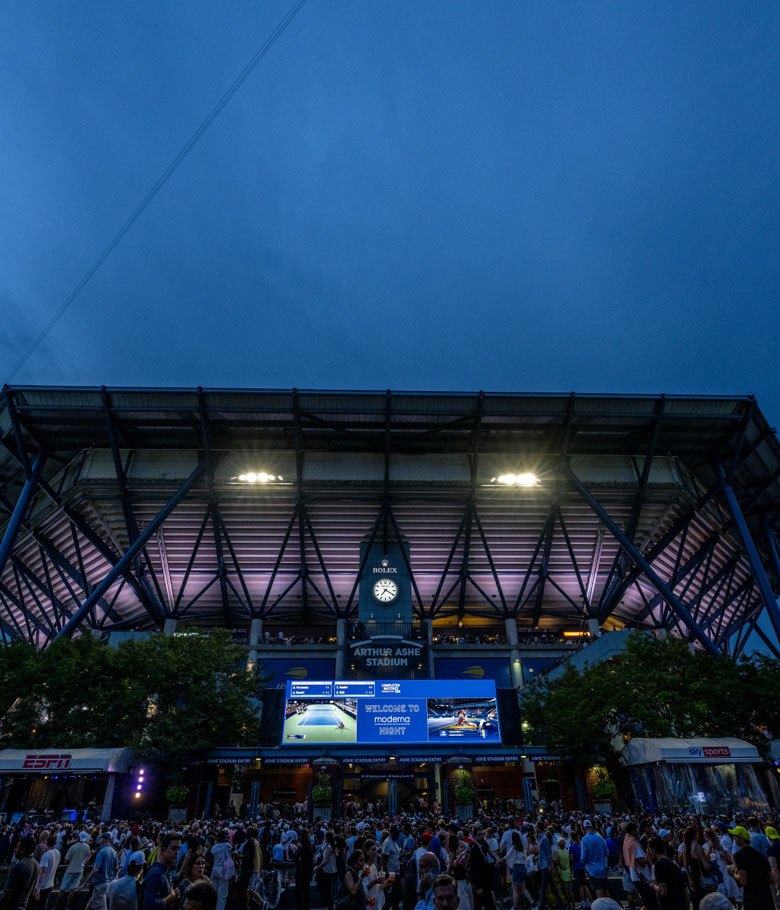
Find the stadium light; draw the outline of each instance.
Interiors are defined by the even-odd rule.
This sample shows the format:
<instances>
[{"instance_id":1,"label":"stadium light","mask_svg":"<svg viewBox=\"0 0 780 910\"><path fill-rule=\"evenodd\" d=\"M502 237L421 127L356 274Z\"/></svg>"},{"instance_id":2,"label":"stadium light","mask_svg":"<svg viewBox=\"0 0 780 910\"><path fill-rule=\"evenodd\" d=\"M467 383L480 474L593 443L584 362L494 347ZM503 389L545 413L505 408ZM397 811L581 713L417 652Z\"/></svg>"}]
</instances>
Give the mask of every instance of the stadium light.
<instances>
[{"instance_id":1,"label":"stadium light","mask_svg":"<svg viewBox=\"0 0 780 910\"><path fill-rule=\"evenodd\" d=\"M258 472L249 472L240 474L237 478L240 482L254 484L259 483L263 484L277 481L282 482L284 478L280 475L275 475L262 470Z\"/></svg>"},{"instance_id":2,"label":"stadium light","mask_svg":"<svg viewBox=\"0 0 780 910\"><path fill-rule=\"evenodd\" d=\"M512 486L533 487L539 483L539 479L537 475L531 472L523 472L519 473L507 473L491 478L491 483L496 483L507 486Z\"/></svg>"}]
</instances>

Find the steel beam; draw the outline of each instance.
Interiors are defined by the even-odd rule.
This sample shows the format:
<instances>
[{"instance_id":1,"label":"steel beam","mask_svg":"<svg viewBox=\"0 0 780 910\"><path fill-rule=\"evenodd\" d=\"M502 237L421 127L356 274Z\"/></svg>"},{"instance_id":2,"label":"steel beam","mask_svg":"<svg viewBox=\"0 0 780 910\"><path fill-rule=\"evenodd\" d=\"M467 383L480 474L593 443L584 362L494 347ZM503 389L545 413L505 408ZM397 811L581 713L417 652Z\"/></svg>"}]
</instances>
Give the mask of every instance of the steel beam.
<instances>
[{"instance_id":1,"label":"steel beam","mask_svg":"<svg viewBox=\"0 0 780 910\"><path fill-rule=\"evenodd\" d=\"M344 611L344 617L348 619L352 614L352 607L356 593L357 593L360 581L364 573L371 550L378 532L379 527L383 519L383 513L387 506L384 502L370 532L368 542L360 562L358 572L349 595Z\"/></svg>"},{"instance_id":2,"label":"steel beam","mask_svg":"<svg viewBox=\"0 0 780 910\"><path fill-rule=\"evenodd\" d=\"M209 505L206 509L196 540L191 552L186 569L172 608L172 617L177 619L180 605L182 599L203 537L211 515L211 506Z\"/></svg>"},{"instance_id":3,"label":"steel beam","mask_svg":"<svg viewBox=\"0 0 780 910\"><path fill-rule=\"evenodd\" d=\"M299 506L297 501L292 514L288 523L282 543L277 555L259 611L259 618L266 619L266 608L271 592L274 583L280 568L282 560L296 522L298 518ZM300 576L300 572L298 572L294 584ZM273 606L279 603L277 599Z\"/></svg>"},{"instance_id":4,"label":"steel beam","mask_svg":"<svg viewBox=\"0 0 780 910\"><path fill-rule=\"evenodd\" d=\"M35 459L19 495L12 514L7 524L0 546L0 577L2 575L33 495L39 480L46 457L44 450L40 450Z\"/></svg>"},{"instance_id":5,"label":"steel beam","mask_svg":"<svg viewBox=\"0 0 780 910\"><path fill-rule=\"evenodd\" d=\"M420 616L425 616L425 606L417 584L416 578L411 566L409 558L403 543L403 536L392 509L388 504L388 509L396 538L399 544L403 561L409 575L413 590L419 606L418 611Z\"/></svg>"},{"instance_id":6,"label":"steel beam","mask_svg":"<svg viewBox=\"0 0 780 910\"><path fill-rule=\"evenodd\" d=\"M690 574L695 572L701 564L714 549L719 538L715 536L708 540L695 552L689 558L682 567L678 564L670 582L670 587L673 589ZM649 607L655 608L663 599L662 595L658 594L650 599ZM646 606L636 617L637 622L642 622L650 611Z\"/></svg>"},{"instance_id":7,"label":"steel beam","mask_svg":"<svg viewBox=\"0 0 780 910\"><path fill-rule=\"evenodd\" d=\"M578 566L574 550L564 519L559 503L557 506L557 517L567 548L572 563L582 599L582 604L576 607L590 617L590 604L586 589ZM561 590L557 584L558 590ZM570 600L567 595L563 594Z\"/></svg>"},{"instance_id":8,"label":"steel beam","mask_svg":"<svg viewBox=\"0 0 780 910\"><path fill-rule=\"evenodd\" d=\"M714 465L720 484L744 547L754 578L779 644L780 644L780 609L770 583L756 546L726 472L719 461Z\"/></svg>"},{"instance_id":9,"label":"steel beam","mask_svg":"<svg viewBox=\"0 0 780 910\"><path fill-rule=\"evenodd\" d=\"M144 530L102 580L93 588L92 592L61 631L55 636L54 640L72 635L83 619L118 578L124 574L138 554L190 490L202 472L204 465L202 461L147 526Z\"/></svg>"},{"instance_id":10,"label":"steel beam","mask_svg":"<svg viewBox=\"0 0 780 910\"><path fill-rule=\"evenodd\" d=\"M108 390L103 385L101 392L104 418L120 494L120 499L127 535L131 545L139 535L138 525L133 511L127 486L125 471L121 459L114 426ZM156 592L149 592L149 597L157 601L157 608L164 618L168 618L169 614L161 588L145 546L139 553L134 564L135 573L139 579L143 579L143 571L142 558L150 576Z\"/></svg>"},{"instance_id":11,"label":"steel beam","mask_svg":"<svg viewBox=\"0 0 780 910\"><path fill-rule=\"evenodd\" d=\"M506 618L508 615L508 606L498 572L496 568L476 506L475 504L473 507L473 519L476 524L479 535L488 560L489 565L501 604L502 608L502 615ZM470 578L472 577L470 572Z\"/></svg>"},{"instance_id":12,"label":"steel beam","mask_svg":"<svg viewBox=\"0 0 780 910\"><path fill-rule=\"evenodd\" d=\"M685 624L702 646L710 653L716 655L720 653L715 645L703 632L685 605L679 601L667 583L658 575L650 564L629 539L622 530L569 467L567 466L568 475L580 495L616 539L626 550L629 556L640 568L673 610Z\"/></svg>"},{"instance_id":13,"label":"steel beam","mask_svg":"<svg viewBox=\"0 0 780 910\"><path fill-rule=\"evenodd\" d=\"M538 583L532 619L532 627L536 628L540 619L543 605L544 593L549 572L549 562L558 508L557 498L550 506L544 532L544 541L542 559L538 574Z\"/></svg>"},{"instance_id":14,"label":"steel beam","mask_svg":"<svg viewBox=\"0 0 780 910\"><path fill-rule=\"evenodd\" d=\"M100 553L112 566L116 566L121 561L121 557L109 547L81 515L69 506L64 506L63 512L81 533ZM123 563L123 569L121 573L131 587L141 603L156 623L162 625L166 617L161 611L160 607L143 581L135 576L132 571L131 563ZM200 471L200 467L196 470Z\"/></svg>"},{"instance_id":15,"label":"steel beam","mask_svg":"<svg viewBox=\"0 0 780 910\"><path fill-rule=\"evenodd\" d=\"M639 482L639 487L633 502L625 533L627 538L633 543L646 494L647 485L663 417L666 396L662 394L657 404L654 423L644 460L643 467ZM600 615L608 614L611 610L612 604L616 602L613 589L618 589L626 570L626 551L620 547L615 556L604 587L598 610ZM613 585L613 578L617 580Z\"/></svg>"},{"instance_id":16,"label":"steel beam","mask_svg":"<svg viewBox=\"0 0 780 910\"><path fill-rule=\"evenodd\" d=\"M51 587L20 559L16 557L12 557L13 562L20 573L37 604L41 611L43 608L32 587L33 585L47 597L55 614L55 623L60 626L56 615L57 611L65 617L69 619L72 615L71 610L59 599Z\"/></svg>"}]
</instances>

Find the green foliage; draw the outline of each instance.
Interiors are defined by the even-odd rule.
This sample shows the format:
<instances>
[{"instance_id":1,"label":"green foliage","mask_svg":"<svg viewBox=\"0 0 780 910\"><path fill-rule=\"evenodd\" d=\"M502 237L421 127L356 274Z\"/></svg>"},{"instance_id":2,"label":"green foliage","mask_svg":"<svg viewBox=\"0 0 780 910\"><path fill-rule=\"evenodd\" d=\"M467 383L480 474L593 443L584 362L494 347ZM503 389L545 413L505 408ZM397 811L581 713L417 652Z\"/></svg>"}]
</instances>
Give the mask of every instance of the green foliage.
<instances>
[{"instance_id":1,"label":"green foliage","mask_svg":"<svg viewBox=\"0 0 780 910\"><path fill-rule=\"evenodd\" d=\"M132 747L140 759L157 762L173 772L189 753L222 745L255 743L258 735L257 707L258 679L256 672L245 670L246 653L221 629L208 635L167 636L155 633L145 640L123 642L117 649L105 646L87 634L75 640L61 639L42 652L17 641L0 649L0 746L28 748Z\"/></svg>"},{"instance_id":2,"label":"green foliage","mask_svg":"<svg viewBox=\"0 0 780 910\"><path fill-rule=\"evenodd\" d=\"M780 663L770 658L757 655L736 662L701 651L691 652L686 641L670 636L661 640L645 634L630 635L625 653L581 673L570 667L562 676L549 682L542 679L522 692L522 711L533 732L533 741L555 752L563 752L585 762L613 757L626 738L637 736L657 737L732 736L743 738L762 748L767 742L766 731L780 731L780 707L775 682L780 676Z\"/></svg>"},{"instance_id":3,"label":"green foliage","mask_svg":"<svg viewBox=\"0 0 780 910\"><path fill-rule=\"evenodd\" d=\"M174 806L178 806L186 804L189 791L186 786L179 784L175 784L166 788L165 792L165 796L168 802Z\"/></svg>"},{"instance_id":4,"label":"green foliage","mask_svg":"<svg viewBox=\"0 0 780 910\"><path fill-rule=\"evenodd\" d=\"M614 796L617 790L615 782L611 778L607 769L597 765L594 769L596 777L596 782L594 786L594 794L597 799L608 799Z\"/></svg>"},{"instance_id":5,"label":"green foliage","mask_svg":"<svg viewBox=\"0 0 780 910\"><path fill-rule=\"evenodd\" d=\"M320 772L317 783L312 789L312 799L314 804L320 806L330 805L332 801L332 789L328 775L324 772Z\"/></svg>"},{"instance_id":6,"label":"green foliage","mask_svg":"<svg viewBox=\"0 0 780 910\"><path fill-rule=\"evenodd\" d=\"M476 795L476 790L471 775L467 770L460 769L455 772L455 786L454 790L456 803L459 805L471 805Z\"/></svg>"}]
</instances>

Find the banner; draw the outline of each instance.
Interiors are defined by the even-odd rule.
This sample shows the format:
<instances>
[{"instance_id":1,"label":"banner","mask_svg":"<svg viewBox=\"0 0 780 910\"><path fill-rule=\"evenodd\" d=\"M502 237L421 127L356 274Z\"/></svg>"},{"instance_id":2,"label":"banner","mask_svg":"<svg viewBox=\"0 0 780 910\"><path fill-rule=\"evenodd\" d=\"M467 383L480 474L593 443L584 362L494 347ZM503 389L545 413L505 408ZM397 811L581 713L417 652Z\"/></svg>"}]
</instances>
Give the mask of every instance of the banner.
<instances>
[{"instance_id":1,"label":"banner","mask_svg":"<svg viewBox=\"0 0 780 910\"><path fill-rule=\"evenodd\" d=\"M505 658L441 658L437 657L435 662L436 668L436 677L446 679L470 679L474 680L491 679L495 682L497 688L511 688L512 684L509 660Z\"/></svg>"},{"instance_id":2,"label":"banner","mask_svg":"<svg viewBox=\"0 0 780 910\"><path fill-rule=\"evenodd\" d=\"M335 659L331 658L307 659L299 657L285 658L260 659L259 670L260 677L268 680L262 684L265 688L284 689L288 680L298 680L302 681L332 678L335 672Z\"/></svg>"}]
</instances>

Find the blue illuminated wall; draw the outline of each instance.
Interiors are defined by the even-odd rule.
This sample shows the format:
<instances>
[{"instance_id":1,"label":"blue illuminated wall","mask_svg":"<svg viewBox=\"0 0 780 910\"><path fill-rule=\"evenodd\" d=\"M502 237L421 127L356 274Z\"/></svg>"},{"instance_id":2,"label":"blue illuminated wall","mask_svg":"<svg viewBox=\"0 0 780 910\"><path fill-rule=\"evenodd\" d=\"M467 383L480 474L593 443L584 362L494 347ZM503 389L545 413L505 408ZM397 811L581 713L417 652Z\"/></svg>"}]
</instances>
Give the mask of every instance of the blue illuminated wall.
<instances>
[{"instance_id":1,"label":"blue illuminated wall","mask_svg":"<svg viewBox=\"0 0 780 910\"><path fill-rule=\"evenodd\" d=\"M316 659L305 659L299 658L274 659L260 660L259 669L261 677L271 677L263 685L267 688L285 688L287 681L328 680L332 679L335 673L335 659L328 658Z\"/></svg>"},{"instance_id":2,"label":"blue illuminated wall","mask_svg":"<svg viewBox=\"0 0 780 910\"><path fill-rule=\"evenodd\" d=\"M468 679L472 680L487 679L494 680L497 688L508 688L512 687L509 659L499 658L436 658L435 662L436 672L436 677L440 679Z\"/></svg>"}]
</instances>

